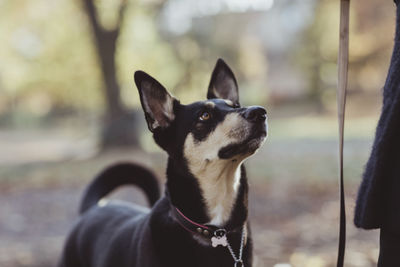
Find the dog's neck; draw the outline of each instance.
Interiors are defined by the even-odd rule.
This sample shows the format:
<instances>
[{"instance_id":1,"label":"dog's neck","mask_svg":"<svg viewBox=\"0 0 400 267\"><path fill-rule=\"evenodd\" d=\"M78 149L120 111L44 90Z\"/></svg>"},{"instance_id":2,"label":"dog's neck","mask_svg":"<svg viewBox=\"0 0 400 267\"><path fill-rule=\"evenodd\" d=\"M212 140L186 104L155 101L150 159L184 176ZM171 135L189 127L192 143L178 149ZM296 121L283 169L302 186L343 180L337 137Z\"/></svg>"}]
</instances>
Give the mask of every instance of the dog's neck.
<instances>
[{"instance_id":1,"label":"dog's neck","mask_svg":"<svg viewBox=\"0 0 400 267\"><path fill-rule=\"evenodd\" d=\"M236 199L241 175L240 168L241 164L236 161L218 159L214 161L209 161L196 165L192 165L191 171L197 180L201 189L205 204L207 209L207 213L210 218L210 224L218 225L222 225L228 221L233 210L234 203Z\"/></svg>"},{"instance_id":2,"label":"dog's neck","mask_svg":"<svg viewBox=\"0 0 400 267\"><path fill-rule=\"evenodd\" d=\"M180 209L185 215L194 220L199 222L222 226L231 225L243 225L247 218L247 181L244 168L240 162L236 161L215 162L210 161L198 166L196 169L192 167L190 171L188 167L182 165L182 161L176 161L169 159L167 171L168 180L167 185L172 204Z\"/></svg>"}]
</instances>

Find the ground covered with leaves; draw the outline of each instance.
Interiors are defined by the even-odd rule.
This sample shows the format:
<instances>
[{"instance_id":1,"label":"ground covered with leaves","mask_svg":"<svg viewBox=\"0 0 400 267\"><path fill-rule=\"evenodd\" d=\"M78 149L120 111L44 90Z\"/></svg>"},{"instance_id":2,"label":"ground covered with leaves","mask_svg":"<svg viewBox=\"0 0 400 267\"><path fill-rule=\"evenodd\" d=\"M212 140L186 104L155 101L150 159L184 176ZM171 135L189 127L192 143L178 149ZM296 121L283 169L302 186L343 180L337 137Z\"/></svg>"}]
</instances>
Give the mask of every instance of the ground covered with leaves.
<instances>
[{"instance_id":1,"label":"ground covered with leaves","mask_svg":"<svg viewBox=\"0 0 400 267\"><path fill-rule=\"evenodd\" d=\"M142 163L156 171L163 184L166 155L161 152L146 152L135 150L114 151L99 155L94 149L90 141L64 137L62 143L55 132L46 137L19 140L15 134L2 132L0 142L0 185L0 266L5 267L39 266L44 267L56 265L65 237L77 216L77 210L80 198L85 187L95 174L109 164L122 160L130 160ZM246 164L250 183L250 218L252 227L256 259L256 266L326 267L335 266L338 230L337 158L336 140L329 138L322 139L312 138L272 139ZM346 141L345 160L348 224L348 240L346 258L346 267L363 267L376 266L378 251L378 233L374 231L364 231L355 229L352 223L355 196L364 164L369 152L371 139L353 138ZM118 191L112 197L145 204L143 194L134 188L129 187ZM9 147L10 138L14 145Z\"/></svg>"}]
</instances>

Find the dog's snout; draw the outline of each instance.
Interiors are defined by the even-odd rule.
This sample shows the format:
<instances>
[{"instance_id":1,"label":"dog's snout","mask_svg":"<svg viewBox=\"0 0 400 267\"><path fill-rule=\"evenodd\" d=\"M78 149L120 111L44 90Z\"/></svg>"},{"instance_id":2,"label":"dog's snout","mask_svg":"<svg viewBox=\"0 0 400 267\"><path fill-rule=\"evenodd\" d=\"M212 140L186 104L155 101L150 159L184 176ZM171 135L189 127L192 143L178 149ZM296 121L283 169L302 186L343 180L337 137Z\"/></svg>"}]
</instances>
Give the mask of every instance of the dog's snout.
<instances>
[{"instance_id":1,"label":"dog's snout","mask_svg":"<svg viewBox=\"0 0 400 267\"><path fill-rule=\"evenodd\" d=\"M267 112L263 107L259 106L252 106L248 108L247 108L244 114L244 117L248 120L252 122L262 122L266 120L267 116Z\"/></svg>"}]
</instances>

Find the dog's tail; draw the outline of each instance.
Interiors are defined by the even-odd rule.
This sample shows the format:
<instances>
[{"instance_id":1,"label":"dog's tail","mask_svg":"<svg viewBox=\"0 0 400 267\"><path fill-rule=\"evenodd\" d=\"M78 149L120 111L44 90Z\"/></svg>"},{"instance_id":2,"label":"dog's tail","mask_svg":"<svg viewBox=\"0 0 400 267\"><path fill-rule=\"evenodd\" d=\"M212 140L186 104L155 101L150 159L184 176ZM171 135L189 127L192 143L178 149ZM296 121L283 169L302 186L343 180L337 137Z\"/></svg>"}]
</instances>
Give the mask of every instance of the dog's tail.
<instances>
[{"instance_id":1,"label":"dog's tail","mask_svg":"<svg viewBox=\"0 0 400 267\"><path fill-rule=\"evenodd\" d=\"M135 185L141 188L145 193L150 205L153 206L160 196L160 191L157 178L151 171L143 167L133 163L119 163L107 168L100 173L91 183L86 189L80 208L80 215L93 206L97 204L99 200L118 187L122 185Z\"/></svg>"}]
</instances>

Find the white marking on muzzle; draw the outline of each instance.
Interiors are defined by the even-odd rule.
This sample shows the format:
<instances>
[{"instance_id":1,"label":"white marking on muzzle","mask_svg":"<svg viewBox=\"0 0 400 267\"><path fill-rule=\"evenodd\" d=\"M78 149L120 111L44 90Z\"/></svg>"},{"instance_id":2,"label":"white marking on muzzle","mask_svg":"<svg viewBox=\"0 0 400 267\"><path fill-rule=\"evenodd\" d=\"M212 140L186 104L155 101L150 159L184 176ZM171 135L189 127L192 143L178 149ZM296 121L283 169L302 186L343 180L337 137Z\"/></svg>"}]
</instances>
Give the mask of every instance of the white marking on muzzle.
<instances>
[{"instance_id":1,"label":"white marking on muzzle","mask_svg":"<svg viewBox=\"0 0 400 267\"><path fill-rule=\"evenodd\" d=\"M207 212L211 219L210 223L220 225L229 219L235 201L240 180L240 166L243 161L248 155L239 155L231 159L220 159L217 154L221 148L233 143L238 143L246 138L248 134L248 123L239 113L230 113L225 118L205 140L197 141L191 133L187 136L184 146L184 154L187 161L190 172L195 176L199 183L207 208Z\"/></svg>"}]
</instances>

